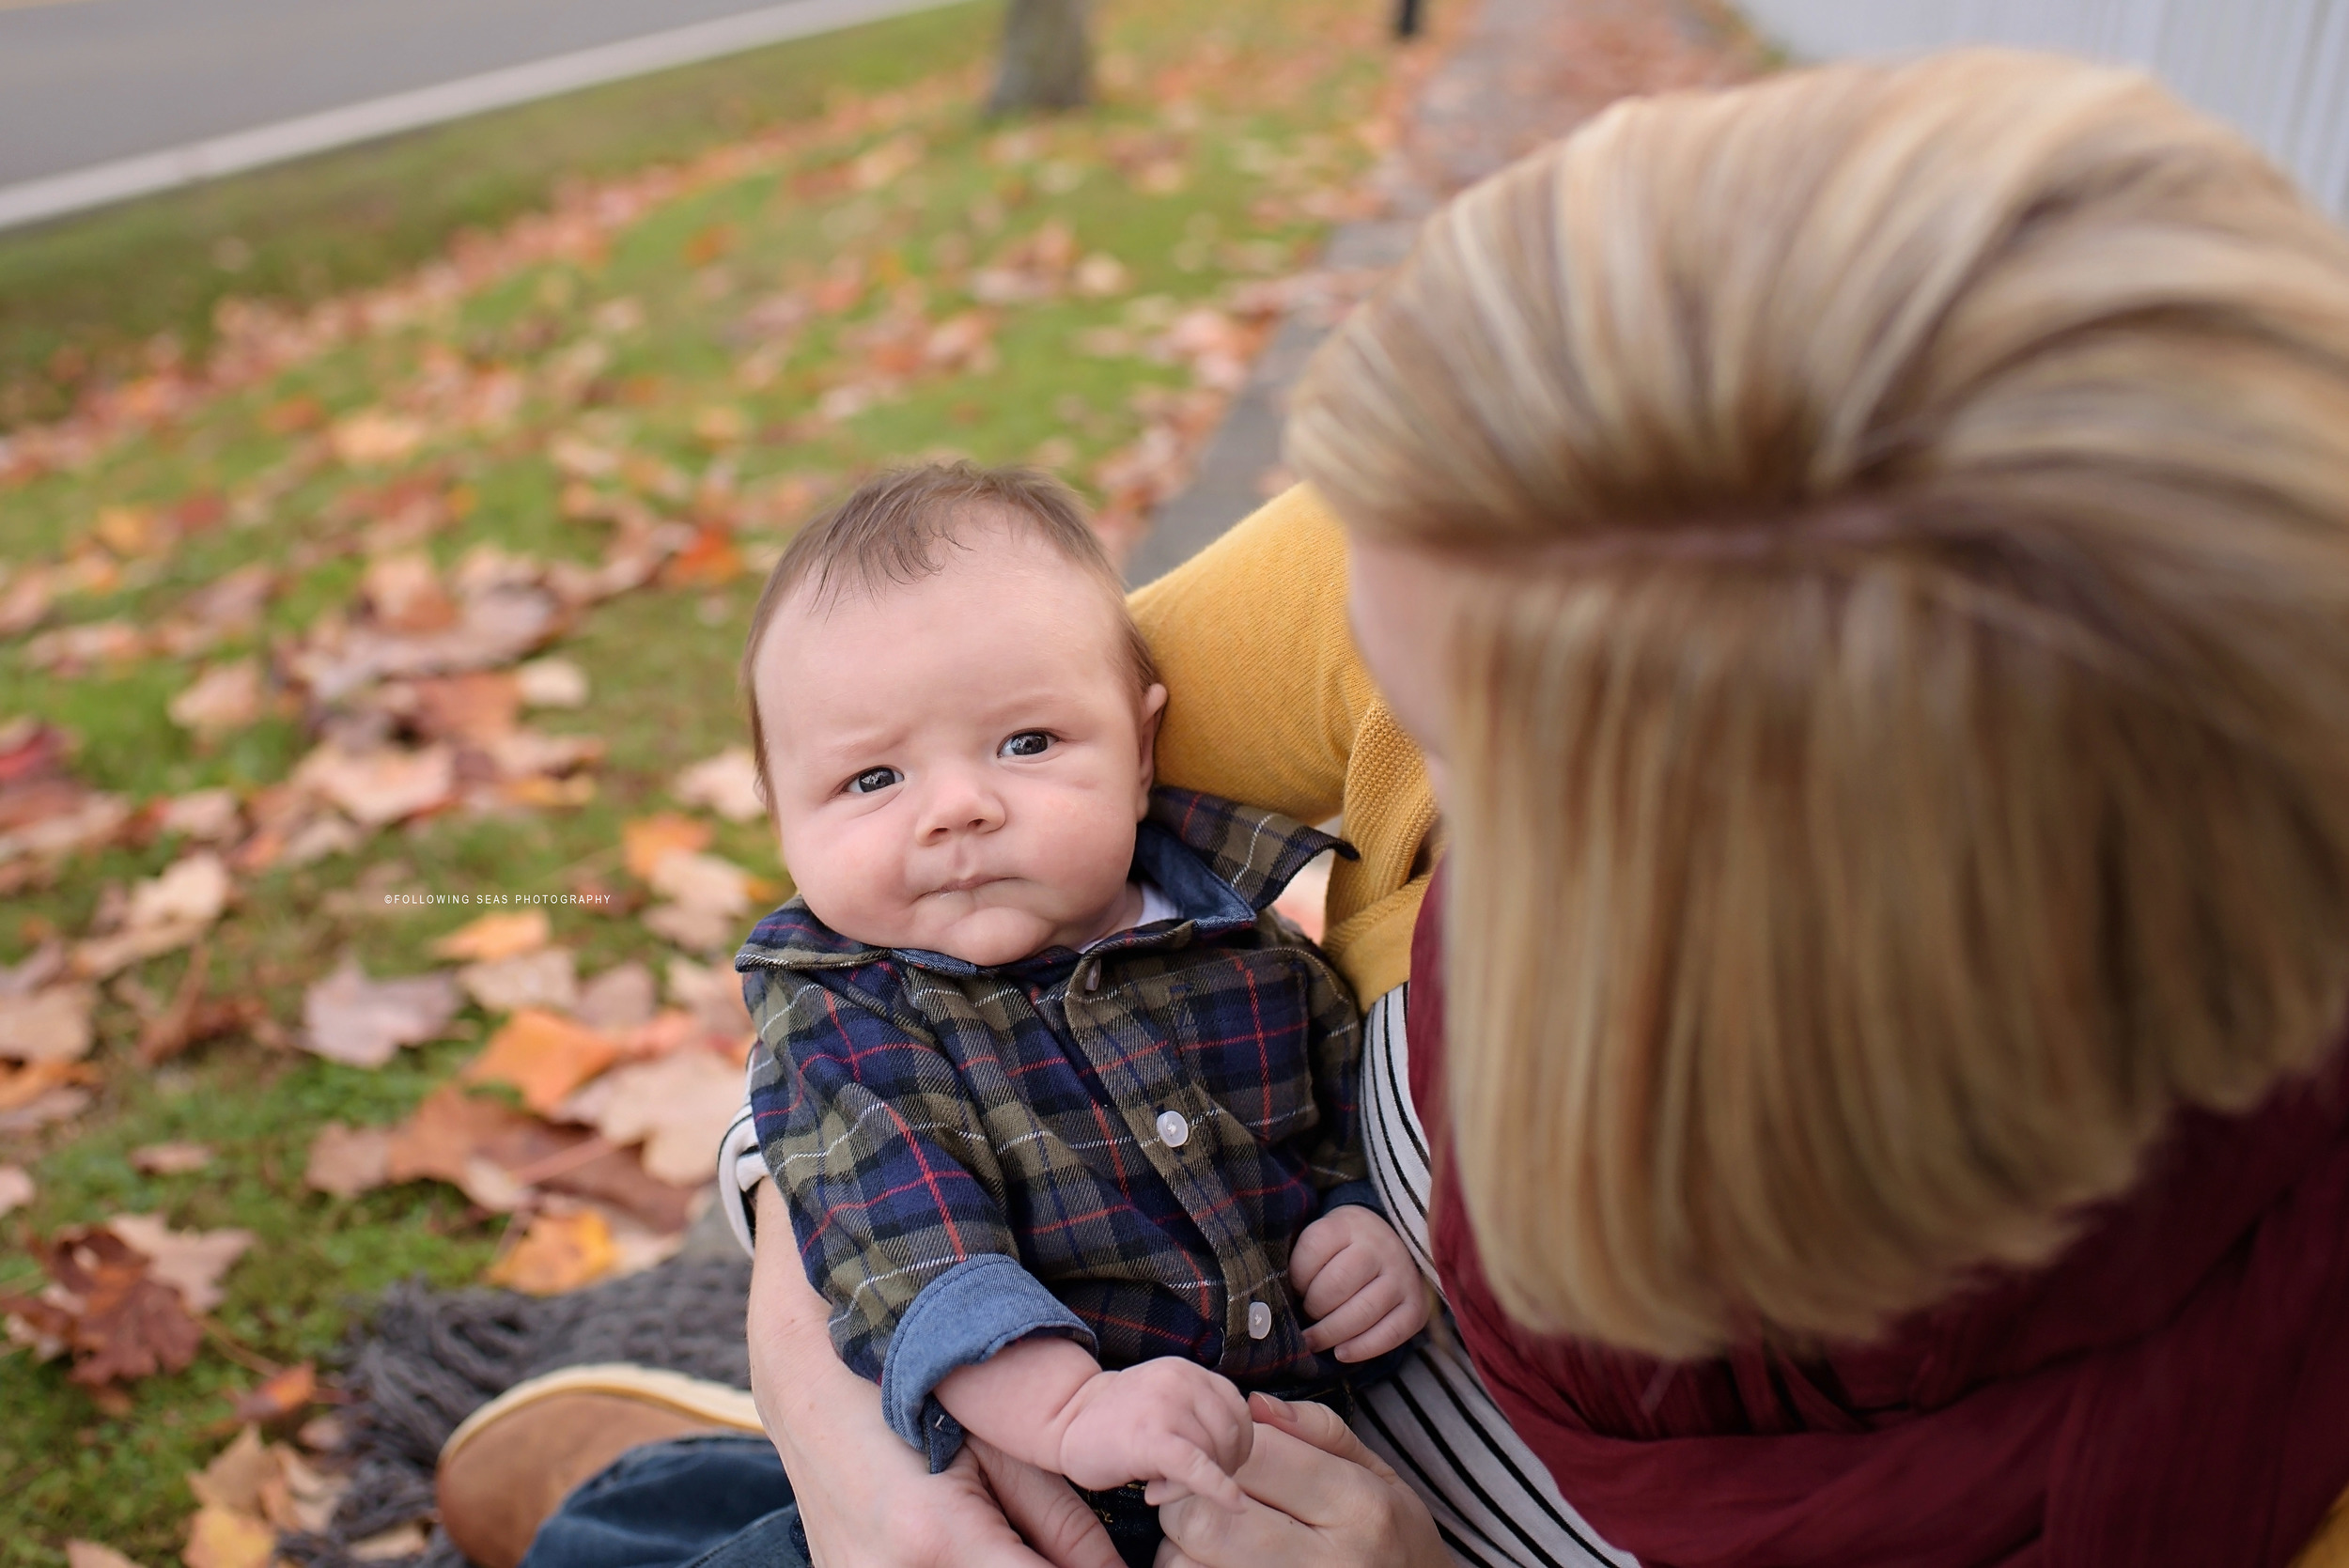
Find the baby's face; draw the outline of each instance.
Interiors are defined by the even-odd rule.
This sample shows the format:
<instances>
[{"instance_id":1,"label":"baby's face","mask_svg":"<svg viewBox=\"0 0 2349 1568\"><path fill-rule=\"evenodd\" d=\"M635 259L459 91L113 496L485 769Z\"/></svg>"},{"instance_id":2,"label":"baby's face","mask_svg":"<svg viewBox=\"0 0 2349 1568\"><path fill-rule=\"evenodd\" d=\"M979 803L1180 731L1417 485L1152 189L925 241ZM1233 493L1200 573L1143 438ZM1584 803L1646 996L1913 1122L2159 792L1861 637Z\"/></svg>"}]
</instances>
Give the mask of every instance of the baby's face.
<instances>
[{"instance_id":1,"label":"baby's face","mask_svg":"<svg viewBox=\"0 0 2349 1568\"><path fill-rule=\"evenodd\" d=\"M869 594L853 588L820 608L803 591L777 609L754 662L754 691L768 737L770 784L785 861L809 908L836 932L875 946L931 950L986 966L1012 961L1053 945L1078 947L1117 929L1129 915L1128 885L1137 823L1147 808L1155 730L1165 690L1136 693L1119 627L1097 583L1043 542L998 521L970 524L939 574Z\"/></svg>"}]
</instances>

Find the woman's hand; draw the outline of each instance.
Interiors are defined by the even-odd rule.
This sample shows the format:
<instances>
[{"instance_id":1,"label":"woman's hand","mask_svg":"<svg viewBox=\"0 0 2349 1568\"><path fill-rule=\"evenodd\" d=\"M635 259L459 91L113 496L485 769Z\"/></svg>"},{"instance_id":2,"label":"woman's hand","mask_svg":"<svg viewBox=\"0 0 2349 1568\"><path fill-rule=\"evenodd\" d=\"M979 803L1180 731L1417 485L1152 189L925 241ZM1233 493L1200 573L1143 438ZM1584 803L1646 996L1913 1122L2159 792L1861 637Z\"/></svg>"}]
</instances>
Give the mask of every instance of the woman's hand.
<instances>
[{"instance_id":1,"label":"woman's hand","mask_svg":"<svg viewBox=\"0 0 2349 1568\"><path fill-rule=\"evenodd\" d=\"M791 1245L790 1219L770 1182L757 1189L757 1245L747 1321L754 1398L792 1483L817 1568L1121 1568L1099 1521L1061 1478L1015 1461L972 1437L945 1471L931 1476L924 1458L885 1425L878 1389L841 1363L829 1337L824 1301L807 1283Z\"/></svg>"},{"instance_id":2,"label":"woman's hand","mask_svg":"<svg viewBox=\"0 0 2349 1568\"><path fill-rule=\"evenodd\" d=\"M1425 1504L1325 1405L1283 1403L1257 1393L1249 1402L1258 1422L1251 1456L1237 1477L1252 1502L1236 1514L1205 1498L1183 1498L1160 1507L1159 1519L1168 1540L1159 1549L1155 1568L1256 1568L1271 1562L1285 1568L1451 1568L1452 1562Z\"/></svg>"}]
</instances>

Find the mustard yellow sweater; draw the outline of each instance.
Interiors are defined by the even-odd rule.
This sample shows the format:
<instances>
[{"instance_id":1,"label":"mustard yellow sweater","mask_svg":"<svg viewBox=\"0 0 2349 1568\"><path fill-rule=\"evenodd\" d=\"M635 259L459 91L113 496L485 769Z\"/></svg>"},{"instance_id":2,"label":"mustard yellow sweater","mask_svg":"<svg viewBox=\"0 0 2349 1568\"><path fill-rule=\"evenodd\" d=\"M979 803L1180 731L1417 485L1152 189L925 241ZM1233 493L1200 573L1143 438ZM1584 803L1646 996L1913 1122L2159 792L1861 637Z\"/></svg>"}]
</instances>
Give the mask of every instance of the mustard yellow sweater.
<instances>
[{"instance_id":1,"label":"mustard yellow sweater","mask_svg":"<svg viewBox=\"0 0 2349 1568\"><path fill-rule=\"evenodd\" d=\"M1361 860L1336 862L1330 884L1324 948L1365 1002L1407 979L1410 936L1424 888L1436 808L1419 752L1389 711L1355 651L1346 618L1345 545L1337 522L1312 492L1298 486L1260 509L1191 561L1132 595L1131 604L1172 692L1158 746L1159 782L1232 798L1315 824L1339 814Z\"/></svg>"},{"instance_id":2,"label":"mustard yellow sweater","mask_svg":"<svg viewBox=\"0 0 2349 1568\"><path fill-rule=\"evenodd\" d=\"M1388 709L1356 654L1346 619L1345 546L1336 521L1313 493L1299 486L1268 504L1191 561L1132 595L1131 604L1172 692L1159 747L1159 777L1164 783L1247 801L1313 824L1343 812L1345 834L1362 854L1359 862L1338 862L1329 888L1325 949L1365 1002L1408 979L1410 936L1425 884L1437 813L1421 757ZM2345 1494L2293 1568L2349 1568L2349 1492Z\"/></svg>"}]
</instances>

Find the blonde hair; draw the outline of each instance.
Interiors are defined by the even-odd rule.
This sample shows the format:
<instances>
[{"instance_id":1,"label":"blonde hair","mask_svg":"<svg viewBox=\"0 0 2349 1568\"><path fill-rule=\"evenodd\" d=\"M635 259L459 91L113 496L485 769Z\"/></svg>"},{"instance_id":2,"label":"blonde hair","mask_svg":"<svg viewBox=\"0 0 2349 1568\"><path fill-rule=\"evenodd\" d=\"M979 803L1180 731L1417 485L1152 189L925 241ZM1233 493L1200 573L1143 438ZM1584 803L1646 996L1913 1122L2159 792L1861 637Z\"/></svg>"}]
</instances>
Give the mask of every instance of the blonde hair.
<instances>
[{"instance_id":1,"label":"blonde hair","mask_svg":"<svg viewBox=\"0 0 2349 1568\"><path fill-rule=\"evenodd\" d=\"M2254 150L2133 73L2011 52L1964 52L1896 67L1838 65L1730 90L1626 102L1464 194L1429 221L1407 266L1321 349L1292 403L1289 458L1357 532L1447 556L1469 579L1451 660L1448 1141L1463 1200L1498 1298L1520 1321L1663 1356L1699 1355L1749 1336L1863 1337L1989 1265L2030 1265L2061 1245L2081 1205L2123 1191L2174 1108L2243 1109L2326 1048L2349 1000L2349 246Z\"/></svg>"}]
</instances>

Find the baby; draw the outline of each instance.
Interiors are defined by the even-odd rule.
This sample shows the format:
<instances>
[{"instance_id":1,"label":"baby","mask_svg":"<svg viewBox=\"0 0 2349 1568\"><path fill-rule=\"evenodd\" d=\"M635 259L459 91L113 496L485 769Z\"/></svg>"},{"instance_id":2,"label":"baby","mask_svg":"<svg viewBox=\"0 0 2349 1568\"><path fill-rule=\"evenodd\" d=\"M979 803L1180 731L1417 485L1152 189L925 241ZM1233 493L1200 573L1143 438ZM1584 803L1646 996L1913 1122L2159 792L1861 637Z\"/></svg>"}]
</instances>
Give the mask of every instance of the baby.
<instances>
[{"instance_id":1,"label":"baby","mask_svg":"<svg viewBox=\"0 0 2349 1568\"><path fill-rule=\"evenodd\" d=\"M1360 1025L1342 980L1267 908L1300 866L1337 841L1283 817L1152 784L1155 734L1166 698L1108 561L1068 491L1042 475L955 464L905 471L870 483L793 540L759 600L743 665L762 779L798 897L761 923L737 958L760 1032L751 1083L758 1137L845 1362L879 1384L890 1424L941 1468L967 1432L1087 1489L1128 1561L1150 1561L1157 1504L1188 1490L1237 1505L1252 1427L1242 1388L1326 1396L1423 1327L1426 1296L1403 1242L1376 1209L1352 1126Z\"/></svg>"}]
</instances>

